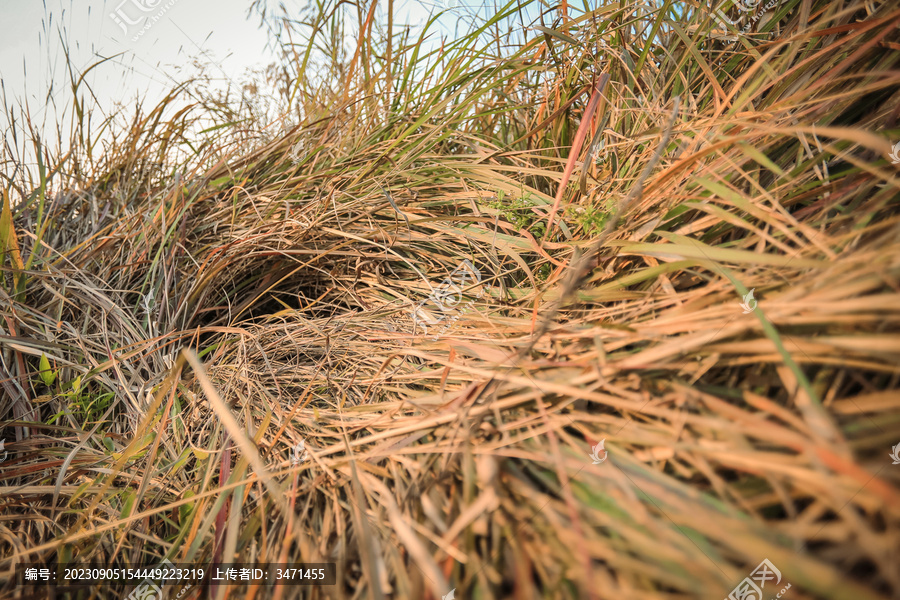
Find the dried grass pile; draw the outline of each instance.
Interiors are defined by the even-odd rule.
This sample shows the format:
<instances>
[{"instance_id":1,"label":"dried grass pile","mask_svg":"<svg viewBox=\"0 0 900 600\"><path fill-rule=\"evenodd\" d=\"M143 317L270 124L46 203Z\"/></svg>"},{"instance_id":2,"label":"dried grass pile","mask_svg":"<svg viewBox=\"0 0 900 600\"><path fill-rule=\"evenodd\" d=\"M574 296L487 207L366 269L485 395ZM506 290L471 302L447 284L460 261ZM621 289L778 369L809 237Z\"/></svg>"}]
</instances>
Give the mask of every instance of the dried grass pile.
<instances>
[{"instance_id":1,"label":"dried grass pile","mask_svg":"<svg viewBox=\"0 0 900 600\"><path fill-rule=\"evenodd\" d=\"M301 123L280 129L207 98L181 110L181 89L134 123L101 157L77 134L69 152L6 179L2 223L2 431L9 457L0 466L0 568L22 562L92 560L108 563L336 562L339 585L319 588L219 588L233 597L439 598L455 588L456 598L724 598L765 558L781 572L764 590L771 598L789 583L788 598L877 599L900 595L900 469L888 455L900 438L900 213L891 139L900 142L900 8L890 2L787 0L758 20L747 36L730 35L700 7L615 2L586 13L571 7L548 11L520 44L499 28L519 8L508 4L477 31L432 51L422 39L379 33L368 5L360 7L356 53L324 60L343 23L331 5L294 20L263 13L285 53L282 102ZM439 306L427 301L466 260L476 271ZM125 597L126 585L97 586L99 597ZM3 597L21 594L7 572ZM211 118L222 126L190 133Z\"/></svg>"}]
</instances>

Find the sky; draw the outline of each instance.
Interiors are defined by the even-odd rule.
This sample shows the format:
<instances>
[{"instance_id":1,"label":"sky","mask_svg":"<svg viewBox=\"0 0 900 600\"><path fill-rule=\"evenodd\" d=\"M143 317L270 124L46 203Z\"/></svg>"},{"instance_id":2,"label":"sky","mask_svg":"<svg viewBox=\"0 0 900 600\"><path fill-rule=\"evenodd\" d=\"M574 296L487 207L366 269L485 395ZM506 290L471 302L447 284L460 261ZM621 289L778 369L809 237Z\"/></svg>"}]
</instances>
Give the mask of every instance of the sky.
<instances>
[{"instance_id":1,"label":"sky","mask_svg":"<svg viewBox=\"0 0 900 600\"><path fill-rule=\"evenodd\" d=\"M220 76L235 78L247 67L272 61L265 49L266 35L246 19L246 2L242 0L111 0L0 0L0 71L6 103L18 103L27 100L33 112L47 104L46 94L52 87L56 101L63 100L69 90L65 56L67 51L80 76L89 65L108 58L105 63L91 71L87 79L101 107L116 101L127 102L138 96L156 97L188 72L191 59L206 53L220 67ZM154 16L170 4L158 22L146 24L148 28L136 42L131 39L141 31L142 24L132 25L126 35L110 15L119 12L135 22L139 16ZM143 14L136 6L142 3L157 7Z\"/></svg>"},{"instance_id":2,"label":"sky","mask_svg":"<svg viewBox=\"0 0 900 600\"><path fill-rule=\"evenodd\" d=\"M31 122L44 133L45 141L51 145L59 123L64 123L71 113L72 101L66 52L76 70L74 77L84 76L94 98L92 104L105 115L120 105L132 106L136 99L142 99L145 109L155 105L176 82L184 81L197 72L193 65L195 58L206 64L217 85L235 87L249 69L262 68L276 60L256 15L247 18L251 0L0 0L0 101L6 107L27 107ZM449 36L459 17L451 12L462 10L477 0L395 0L395 23L423 24L431 12L447 8L451 9L439 26ZM0 107L0 128L9 143L9 123ZM282 0L288 7L301 5L301 0ZM88 66L101 62L91 70Z\"/></svg>"}]
</instances>

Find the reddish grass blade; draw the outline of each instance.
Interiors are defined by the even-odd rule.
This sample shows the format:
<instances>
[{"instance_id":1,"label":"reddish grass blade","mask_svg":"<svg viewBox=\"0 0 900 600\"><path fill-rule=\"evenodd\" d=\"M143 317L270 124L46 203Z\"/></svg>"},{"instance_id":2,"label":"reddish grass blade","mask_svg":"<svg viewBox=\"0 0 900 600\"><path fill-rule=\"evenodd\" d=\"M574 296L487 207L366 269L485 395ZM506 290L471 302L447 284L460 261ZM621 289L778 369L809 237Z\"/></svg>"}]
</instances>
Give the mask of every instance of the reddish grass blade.
<instances>
[{"instance_id":1,"label":"reddish grass blade","mask_svg":"<svg viewBox=\"0 0 900 600\"><path fill-rule=\"evenodd\" d=\"M572 145L564 173L559 185L555 199L548 218L547 228L541 244L543 246L551 232L555 215L559 208L567 184L570 179L591 123L592 118L601 98L609 77L608 73L604 73L599 78L585 111L580 125Z\"/></svg>"}]
</instances>

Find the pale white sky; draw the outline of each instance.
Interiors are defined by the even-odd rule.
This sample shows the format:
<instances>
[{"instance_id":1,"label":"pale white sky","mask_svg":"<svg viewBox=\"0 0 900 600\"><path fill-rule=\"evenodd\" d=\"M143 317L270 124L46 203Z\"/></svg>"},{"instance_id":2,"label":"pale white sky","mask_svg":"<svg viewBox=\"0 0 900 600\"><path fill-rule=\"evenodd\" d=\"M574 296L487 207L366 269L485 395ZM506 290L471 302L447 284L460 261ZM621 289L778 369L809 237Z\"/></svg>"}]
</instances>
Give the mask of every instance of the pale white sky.
<instances>
[{"instance_id":1,"label":"pale white sky","mask_svg":"<svg viewBox=\"0 0 900 600\"><path fill-rule=\"evenodd\" d=\"M191 66L193 59L200 57L223 88L230 82L234 85L248 69L264 67L276 58L266 47L266 33L258 27L258 16L246 17L251 0L0 0L0 101L7 106L29 105L32 122L47 133L45 138L53 138L62 113L71 112L72 98L65 56L67 50L80 78L88 66L105 58L105 62L89 72L85 79L96 98L96 105L105 115L118 103L130 105L140 97L146 109L153 106L174 83L184 80L197 71ZM395 5L395 26L406 23L419 27L445 2L466 6L480 0L396 0ZM457 17L449 15L440 22L443 33L452 36ZM303 0L282 0L288 7L305 5ZM0 132L7 132L8 124L0 111ZM127 36L117 21L127 25Z\"/></svg>"},{"instance_id":2,"label":"pale white sky","mask_svg":"<svg viewBox=\"0 0 900 600\"><path fill-rule=\"evenodd\" d=\"M0 0L0 71L7 104L17 104L26 99L37 122L52 126L56 122L37 113L52 100L46 96L51 87L57 106L71 103L65 55L67 49L80 77L86 67L105 58L110 59L89 73L86 79L102 108L109 109L115 101L128 103L140 95L151 106L174 81L188 78L191 58L207 53L213 64L219 66L217 77L236 79L248 67L271 62L272 56L265 51L265 34L245 18L248 2L240 0L46 0L46 10L43 2L36 0ZM141 30L142 24L132 25L127 37L110 16L117 8L128 17L154 16L168 4L173 4L137 41L130 40ZM142 14L135 3L158 7ZM45 112L52 117L52 109Z\"/></svg>"},{"instance_id":3,"label":"pale white sky","mask_svg":"<svg viewBox=\"0 0 900 600\"><path fill-rule=\"evenodd\" d=\"M44 105L49 84L53 80L57 101L63 96L68 82L64 49L67 45L73 64L81 70L103 58L111 59L94 70L87 79L101 104L105 106L112 100L127 102L139 94L150 102L157 99L162 92L191 73L190 62L193 57L206 56L216 76L237 81L246 69L270 64L275 58L265 47L266 35L259 27L256 15L246 19L251 0L0 0L0 71L7 102L27 98L33 111ZM423 24L430 11L436 10L442 1L465 5L475 0L403 0L395 2L395 26L406 21L414 26ZM111 14L124 23L132 22L126 35ZM142 21L163 12L156 22L143 25ZM284 0L288 7L305 4L297 0ZM137 41L131 41L143 27L148 27ZM455 19L441 19L445 26L455 23Z\"/></svg>"}]
</instances>

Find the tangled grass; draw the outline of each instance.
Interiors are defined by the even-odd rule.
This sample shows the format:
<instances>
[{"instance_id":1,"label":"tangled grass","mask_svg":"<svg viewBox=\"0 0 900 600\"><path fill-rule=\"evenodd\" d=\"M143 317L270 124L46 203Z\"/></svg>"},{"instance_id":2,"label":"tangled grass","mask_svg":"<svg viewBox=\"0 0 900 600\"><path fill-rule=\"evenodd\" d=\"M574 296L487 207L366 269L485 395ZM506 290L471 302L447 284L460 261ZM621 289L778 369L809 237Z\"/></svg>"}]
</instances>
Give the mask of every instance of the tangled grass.
<instances>
[{"instance_id":1,"label":"tangled grass","mask_svg":"<svg viewBox=\"0 0 900 600\"><path fill-rule=\"evenodd\" d=\"M17 563L97 561L105 564L335 562L337 586L266 589L238 586L190 590L189 597L438 598L455 588L457 598L723 598L765 558L776 565L791 598L876 599L900 594L900 470L887 455L900 438L900 222L897 170L890 157L900 103L900 9L892 2L786 0L757 20L747 37L725 30L702 9L666 0L661 8L616 1L584 13L566 4L547 10L522 42L500 27L522 9L512 2L470 33L437 48L375 25L375 4L359 5L356 52L340 55L345 22L330 3L297 18L259 12L285 57L281 79L269 81L284 111L278 124L209 97L183 106L184 87L123 129L101 154L81 120L66 153L52 157L32 135L39 165L26 169L8 149L2 220L0 424L8 456L0 466L0 566L4 597L28 597L11 572ZM466 259L482 277L457 291L453 320L423 333L413 312ZM128 586L99 584L82 597L125 597ZM607 453L599 465L588 456L602 439ZM290 460L301 442L309 460Z\"/></svg>"}]
</instances>

